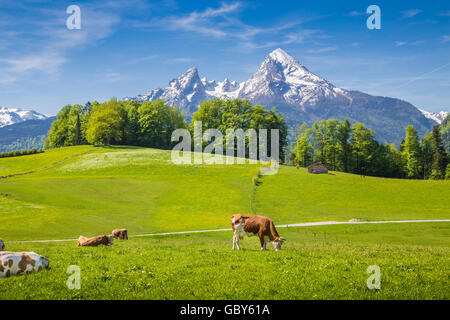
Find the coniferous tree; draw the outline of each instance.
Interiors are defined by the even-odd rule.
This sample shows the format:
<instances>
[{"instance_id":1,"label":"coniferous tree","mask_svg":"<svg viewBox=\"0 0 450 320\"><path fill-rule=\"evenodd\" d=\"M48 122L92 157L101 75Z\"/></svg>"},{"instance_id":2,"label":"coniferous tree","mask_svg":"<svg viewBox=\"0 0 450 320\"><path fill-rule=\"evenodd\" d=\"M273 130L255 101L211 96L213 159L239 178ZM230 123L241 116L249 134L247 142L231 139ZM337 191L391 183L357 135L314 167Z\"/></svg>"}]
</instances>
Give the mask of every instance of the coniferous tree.
<instances>
[{"instance_id":1,"label":"coniferous tree","mask_svg":"<svg viewBox=\"0 0 450 320\"><path fill-rule=\"evenodd\" d=\"M419 168L420 146L419 141L418 134L413 125L409 125L406 129L405 141L403 145L403 156L406 166L406 173L409 178L419 178Z\"/></svg>"},{"instance_id":2,"label":"coniferous tree","mask_svg":"<svg viewBox=\"0 0 450 320\"><path fill-rule=\"evenodd\" d=\"M352 150L354 155L355 161L355 173L362 174L367 174L373 158L373 153L375 145L374 135L373 131L367 128L361 123L355 123L352 127L353 134L352 135Z\"/></svg>"},{"instance_id":3,"label":"coniferous tree","mask_svg":"<svg viewBox=\"0 0 450 320\"><path fill-rule=\"evenodd\" d=\"M448 161L448 156L443 146L441 137L438 126L433 126L432 137L433 161L431 169L431 179L444 179L446 175L446 169Z\"/></svg>"},{"instance_id":4,"label":"coniferous tree","mask_svg":"<svg viewBox=\"0 0 450 320\"><path fill-rule=\"evenodd\" d=\"M345 172L349 172L349 168L351 153L351 146L349 141L352 131L350 122L346 119L340 123L339 122L338 129L337 141L338 145L338 161L339 169Z\"/></svg>"},{"instance_id":5,"label":"coniferous tree","mask_svg":"<svg viewBox=\"0 0 450 320\"><path fill-rule=\"evenodd\" d=\"M292 151L294 155L294 159L295 163L303 167L306 167L312 164L313 158L313 148L311 144L311 130L305 122L298 129L299 134L298 134L296 143Z\"/></svg>"},{"instance_id":6,"label":"coniferous tree","mask_svg":"<svg viewBox=\"0 0 450 320\"><path fill-rule=\"evenodd\" d=\"M314 123L312 129L313 136L314 156L314 161L319 162L323 164L327 164L326 157L327 134L327 129L326 120L322 120Z\"/></svg>"},{"instance_id":7,"label":"coniferous tree","mask_svg":"<svg viewBox=\"0 0 450 320\"><path fill-rule=\"evenodd\" d=\"M80 116L78 113L76 116L75 132L74 143L76 145L80 145L81 143L81 125Z\"/></svg>"}]
</instances>

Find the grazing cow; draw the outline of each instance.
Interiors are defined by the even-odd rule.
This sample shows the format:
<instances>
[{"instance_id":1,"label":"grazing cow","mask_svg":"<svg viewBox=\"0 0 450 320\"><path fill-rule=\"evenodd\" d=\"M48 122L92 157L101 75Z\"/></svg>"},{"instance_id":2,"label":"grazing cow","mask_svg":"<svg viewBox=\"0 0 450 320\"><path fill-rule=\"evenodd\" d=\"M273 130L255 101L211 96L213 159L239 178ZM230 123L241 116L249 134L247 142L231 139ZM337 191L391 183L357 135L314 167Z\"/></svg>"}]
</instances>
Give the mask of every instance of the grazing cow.
<instances>
[{"instance_id":1,"label":"grazing cow","mask_svg":"<svg viewBox=\"0 0 450 320\"><path fill-rule=\"evenodd\" d=\"M101 235L103 236L99 236L91 238L87 238L83 236L80 236L78 240L78 246L94 246L104 245L108 246L113 244L113 236L111 235Z\"/></svg>"},{"instance_id":2,"label":"grazing cow","mask_svg":"<svg viewBox=\"0 0 450 320\"><path fill-rule=\"evenodd\" d=\"M231 217L231 225L234 233L233 236L233 251L237 247L238 250L240 250L239 239L243 239L245 236L249 236L258 235L260 239L261 246L261 250L266 250L266 243L271 241L276 251L280 250L283 243L285 239L279 236L277 232L274 224L272 220L266 217L254 215L244 215L236 214Z\"/></svg>"},{"instance_id":3,"label":"grazing cow","mask_svg":"<svg viewBox=\"0 0 450 320\"><path fill-rule=\"evenodd\" d=\"M49 259L37 254L34 252L11 252L5 251L0 253L0 278L4 277L8 277L18 275L22 273L31 273L34 271L38 272L49 267Z\"/></svg>"},{"instance_id":4,"label":"grazing cow","mask_svg":"<svg viewBox=\"0 0 450 320\"><path fill-rule=\"evenodd\" d=\"M128 240L128 233L127 229L116 229L112 231L112 235L114 238L118 238L122 240Z\"/></svg>"},{"instance_id":5,"label":"grazing cow","mask_svg":"<svg viewBox=\"0 0 450 320\"><path fill-rule=\"evenodd\" d=\"M2 239L0 239L0 251L6 250L5 249L5 245Z\"/></svg>"}]
</instances>

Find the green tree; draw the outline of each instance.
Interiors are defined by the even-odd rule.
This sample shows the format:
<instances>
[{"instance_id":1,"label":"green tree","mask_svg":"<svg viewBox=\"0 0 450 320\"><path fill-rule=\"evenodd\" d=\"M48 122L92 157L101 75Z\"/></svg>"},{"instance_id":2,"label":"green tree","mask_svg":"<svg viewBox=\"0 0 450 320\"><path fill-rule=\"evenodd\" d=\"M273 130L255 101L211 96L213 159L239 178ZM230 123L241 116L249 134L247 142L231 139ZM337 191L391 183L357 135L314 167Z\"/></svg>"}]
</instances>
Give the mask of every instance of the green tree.
<instances>
[{"instance_id":1,"label":"green tree","mask_svg":"<svg viewBox=\"0 0 450 320\"><path fill-rule=\"evenodd\" d=\"M48 136L44 144L45 148L54 148L66 146L70 146L69 133L70 128L68 118L69 120L69 113L73 107L71 105L67 105L59 111L57 115L57 119L53 122L48 134Z\"/></svg>"},{"instance_id":2,"label":"green tree","mask_svg":"<svg viewBox=\"0 0 450 320\"><path fill-rule=\"evenodd\" d=\"M328 138L327 135L327 125L326 120L322 120L314 123L312 127L313 137L313 141L315 161L320 163L327 164L326 159L326 147Z\"/></svg>"},{"instance_id":3,"label":"green tree","mask_svg":"<svg viewBox=\"0 0 450 320\"><path fill-rule=\"evenodd\" d=\"M406 170L408 178L419 178L419 167L420 147L418 134L413 125L409 125L406 129L405 141L403 145L403 157L406 164Z\"/></svg>"},{"instance_id":4,"label":"green tree","mask_svg":"<svg viewBox=\"0 0 450 320\"><path fill-rule=\"evenodd\" d=\"M337 160L338 162L338 169L345 172L349 172L350 168L349 168L351 153L351 145L349 141L352 133L351 125L349 121L346 119L339 123L337 130L338 156Z\"/></svg>"},{"instance_id":5,"label":"green tree","mask_svg":"<svg viewBox=\"0 0 450 320\"><path fill-rule=\"evenodd\" d=\"M450 113L443 121L440 125L439 128L441 135L443 145L448 154L449 152L450 154Z\"/></svg>"},{"instance_id":6,"label":"green tree","mask_svg":"<svg viewBox=\"0 0 450 320\"><path fill-rule=\"evenodd\" d=\"M431 179L444 179L446 175L446 169L448 162L448 156L443 146L439 128L438 126L434 126L432 132L432 141L433 157L433 161L431 171Z\"/></svg>"},{"instance_id":7,"label":"green tree","mask_svg":"<svg viewBox=\"0 0 450 320\"><path fill-rule=\"evenodd\" d=\"M325 147L326 163L328 163L333 171L336 170L336 161L338 149L338 130L339 120L335 119L331 119L326 121L326 142Z\"/></svg>"},{"instance_id":8,"label":"green tree","mask_svg":"<svg viewBox=\"0 0 450 320\"><path fill-rule=\"evenodd\" d=\"M257 105L253 106L248 100L241 100L239 99L225 100L218 98L206 101L200 104L198 111L194 113L190 127L191 133L193 133L194 121L202 121L202 128L203 132L208 129L213 128L218 129L224 136L224 150L227 142L226 129L241 129L245 131L249 129L254 129L257 131L263 129L268 129L267 143L268 141L268 151L271 151L271 142L270 129L279 129L279 139L280 147L279 152L281 160L285 158L285 154L287 141L287 127L284 119L278 111L274 108L269 111L262 106ZM246 138L246 156L248 156L248 138ZM204 146L207 143L203 141ZM235 143L235 151L237 146Z\"/></svg>"},{"instance_id":9,"label":"green tree","mask_svg":"<svg viewBox=\"0 0 450 320\"><path fill-rule=\"evenodd\" d=\"M131 145L139 145L139 136L140 132L139 119L139 114L138 110L140 103L136 101L130 101L125 103L125 106L124 106L126 114L126 122L124 126L125 132L124 139L126 144Z\"/></svg>"},{"instance_id":10,"label":"green tree","mask_svg":"<svg viewBox=\"0 0 450 320\"><path fill-rule=\"evenodd\" d=\"M298 127L298 134L296 143L294 147L291 152L295 155L293 158L295 163L303 167L306 167L312 164L313 158L313 148L311 144L311 140L312 130L308 127L307 123L303 123L302 125Z\"/></svg>"},{"instance_id":11,"label":"green tree","mask_svg":"<svg viewBox=\"0 0 450 320\"><path fill-rule=\"evenodd\" d=\"M158 100L153 102L144 102L138 109L139 118L138 122L140 130L138 142L143 146L158 148L169 148L172 146L171 137L173 130L180 128L188 128L182 117L182 115L177 108L166 105L163 100Z\"/></svg>"},{"instance_id":12,"label":"green tree","mask_svg":"<svg viewBox=\"0 0 450 320\"><path fill-rule=\"evenodd\" d=\"M76 145L80 145L81 143L81 125L80 116L78 113L76 116L75 132L74 139L74 144Z\"/></svg>"},{"instance_id":13,"label":"green tree","mask_svg":"<svg viewBox=\"0 0 450 320\"><path fill-rule=\"evenodd\" d=\"M431 167L433 160L433 151L432 134L428 133L423 137L423 138L420 143L420 172L421 178L426 179L430 178L431 172Z\"/></svg>"},{"instance_id":14,"label":"green tree","mask_svg":"<svg viewBox=\"0 0 450 320\"><path fill-rule=\"evenodd\" d=\"M93 106L91 115L86 133L88 142L94 144L105 144L107 145L120 142L122 138L123 134L122 126L124 122L122 115L122 108L115 98L109 101L98 105Z\"/></svg>"},{"instance_id":15,"label":"green tree","mask_svg":"<svg viewBox=\"0 0 450 320\"><path fill-rule=\"evenodd\" d=\"M375 146L374 134L373 131L367 128L361 123L355 123L352 127L352 149L355 159L355 172L359 174L367 174L368 170L370 167L373 156L373 150Z\"/></svg>"}]
</instances>

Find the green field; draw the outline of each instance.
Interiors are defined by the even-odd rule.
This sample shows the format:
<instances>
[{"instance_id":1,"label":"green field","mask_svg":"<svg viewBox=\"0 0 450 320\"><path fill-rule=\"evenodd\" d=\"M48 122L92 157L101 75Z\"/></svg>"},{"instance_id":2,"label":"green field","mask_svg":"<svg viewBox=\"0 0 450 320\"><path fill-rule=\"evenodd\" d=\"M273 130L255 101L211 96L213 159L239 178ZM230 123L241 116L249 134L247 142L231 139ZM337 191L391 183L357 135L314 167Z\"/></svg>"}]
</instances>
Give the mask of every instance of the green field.
<instances>
[{"instance_id":1,"label":"green field","mask_svg":"<svg viewBox=\"0 0 450 320\"><path fill-rule=\"evenodd\" d=\"M450 222L367 225L345 225L292 228L280 228L279 233L288 240L281 252L260 252L258 239L252 238L241 241L242 252L231 252L231 231L199 234L143 237L131 237L129 241L116 241L114 246L106 248L78 248L75 241L42 243L7 243L9 241L76 238L80 235L91 236L108 233L115 228L125 227L132 234L228 228L230 216L236 213L255 213L268 216L277 224L311 221L347 221L354 218L368 220L450 219L449 195L450 181L421 181L372 178L334 172L328 175L308 175L305 170L282 166L277 175L261 177L261 185L255 188L253 181L260 167L254 165L174 165L170 160L170 151L130 147L95 148L90 145L52 150L42 154L0 159L0 176L12 176L0 180L0 236L11 251L34 251L50 258L52 269L33 275L0 279L0 299L332 299L448 299L450 268ZM82 271L82 290L68 290L65 285L68 265L79 265ZM366 289L367 269L368 265L379 265L382 273L382 288L376 292ZM230 279L241 285L230 287Z\"/></svg>"}]
</instances>

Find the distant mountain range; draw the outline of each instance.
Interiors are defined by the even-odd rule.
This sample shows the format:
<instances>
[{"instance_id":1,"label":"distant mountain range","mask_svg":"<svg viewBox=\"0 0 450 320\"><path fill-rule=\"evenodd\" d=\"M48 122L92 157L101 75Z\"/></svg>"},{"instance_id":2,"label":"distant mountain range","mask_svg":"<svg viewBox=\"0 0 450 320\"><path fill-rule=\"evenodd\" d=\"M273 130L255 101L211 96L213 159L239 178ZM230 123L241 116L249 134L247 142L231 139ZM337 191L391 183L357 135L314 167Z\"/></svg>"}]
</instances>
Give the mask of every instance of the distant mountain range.
<instances>
[{"instance_id":1,"label":"distant mountain range","mask_svg":"<svg viewBox=\"0 0 450 320\"><path fill-rule=\"evenodd\" d=\"M449 113L450 112L444 111L442 111L438 113L429 112L425 110L419 109L423 114L426 118L433 120L439 124L441 124L447 117Z\"/></svg>"},{"instance_id":2,"label":"distant mountain range","mask_svg":"<svg viewBox=\"0 0 450 320\"><path fill-rule=\"evenodd\" d=\"M38 149L43 148L45 139L53 121L56 120L56 116L47 118L40 120L28 120L5 126L0 128L0 152L4 152L8 151L30 149L34 148Z\"/></svg>"},{"instance_id":3,"label":"distant mountain range","mask_svg":"<svg viewBox=\"0 0 450 320\"><path fill-rule=\"evenodd\" d=\"M9 125L29 120L43 120L48 117L33 110L26 110L18 108L6 108L0 106L0 128Z\"/></svg>"},{"instance_id":4,"label":"distant mountain range","mask_svg":"<svg viewBox=\"0 0 450 320\"><path fill-rule=\"evenodd\" d=\"M418 109L410 103L394 98L372 96L358 91L351 91L339 88L310 71L282 49L277 49L269 54L251 78L244 82L240 83L226 79L220 82L199 77L198 71L194 66L178 78L172 80L167 88L153 90L145 94L123 100L154 101L160 98L179 107L189 121L201 101L217 97L226 99L241 98L270 108L274 106L283 114L292 132L296 125L306 122L311 124L318 120L336 118L341 120L346 118L353 122L361 122L375 131L376 137L380 142L400 143L404 136L405 126L413 124L421 135L432 130L433 126L441 123L449 113L445 111L434 113ZM49 117L32 110L0 107L0 151L42 147L48 131L55 117Z\"/></svg>"},{"instance_id":5,"label":"distant mountain range","mask_svg":"<svg viewBox=\"0 0 450 320\"><path fill-rule=\"evenodd\" d=\"M406 126L413 125L416 129L422 135L436 125L442 117L424 113L408 102L393 98L376 96L357 91L351 91L339 88L310 71L282 49L276 49L268 55L253 76L245 82L239 83L226 79L222 82L209 81L205 78L200 78L197 68L191 68L179 77L171 81L166 89L159 88L142 95L124 98L123 100L154 101L160 98L171 104L179 107L186 117L190 119L201 101L217 97L228 99L238 98L250 100L253 104L259 104L268 108L275 107L283 114L288 124L292 128L304 122L312 123L318 120L336 118L342 120L346 118L353 122L361 122L375 131L376 138L381 142L400 143L404 136Z\"/></svg>"}]
</instances>

